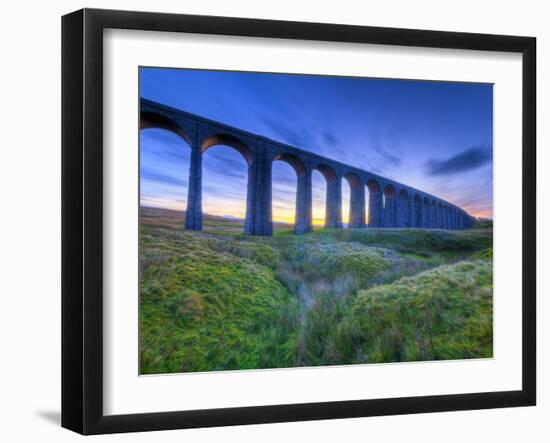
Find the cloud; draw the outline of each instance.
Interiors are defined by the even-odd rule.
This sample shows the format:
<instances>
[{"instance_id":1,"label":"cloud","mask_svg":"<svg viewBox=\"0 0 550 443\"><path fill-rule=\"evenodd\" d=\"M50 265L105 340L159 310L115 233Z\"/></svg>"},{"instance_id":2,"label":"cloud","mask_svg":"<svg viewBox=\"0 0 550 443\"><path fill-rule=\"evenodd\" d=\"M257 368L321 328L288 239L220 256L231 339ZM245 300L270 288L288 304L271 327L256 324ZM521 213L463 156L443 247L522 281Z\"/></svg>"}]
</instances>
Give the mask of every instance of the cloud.
<instances>
[{"instance_id":1,"label":"cloud","mask_svg":"<svg viewBox=\"0 0 550 443\"><path fill-rule=\"evenodd\" d=\"M313 141L307 130L293 127L295 126L288 125L266 116L261 116L260 119L264 125L270 129L275 134L277 139L299 148L305 149L310 146L314 145Z\"/></svg>"},{"instance_id":2,"label":"cloud","mask_svg":"<svg viewBox=\"0 0 550 443\"><path fill-rule=\"evenodd\" d=\"M141 155L151 155L158 158L171 159L174 161L184 161L185 159L190 157L190 149L188 144L179 136L172 132L166 130L155 128L141 130L140 134L141 140L140 145Z\"/></svg>"},{"instance_id":3,"label":"cloud","mask_svg":"<svg viewBox=\"0 0 550 443\"><path fill-rule=\"evenodd\" d=\"M473 147L463 151L460 153L445 160L441 160L431 159L426 162L426 166L427 172L431 175L448 175L475 169L491 161L492 157L492 153L490 149L485 147Z\"/></svg>"},{"instance_id":4,"label":"cloud","mask_svg":"<svg viewBox=\"0 0 550 443\"><path fill-rule=\"evenodd\" d=\"M402 159L397 155L395 155L385 149L378 143L374 143L367 149L365 149L360 158L360 164L356 165L370 172L387 176L387 178L393 178L397 169L401 167L402 163Z\"/></svg>"},{"instance_id":5,"label":"cloud","mask_svg":"<svg viewBox=\"0 0 550 443\"><path fill-rule=\"evenodd\" d=\"M247 171L242 168L237 168L233 169L227 165L213 164L215 165L209 164L211 165L206 165L203 169L203 178L207 177L216 181L217 182L222 183L230 179L233 180L246 182L247 178Z\"/></svg>"},{"instance_id":6,"label":"cloud","mask_svg":"<svg viewBox=\"0 0 550 443\"><path fill-rule=\"evenodd\" d=\"M379 152L380 156L384 159L384 161L392 166L396 166L396 167L401 165L402 161L400 158L381 148L380 147Z\"/></svg>"},{"instance_id":7,"label":"cloud","mask_svg":"<svg viewBox=\"0 0 550 443\"><path fill-rule=\"evenodd\" d=\"M327 145L333 146L338 144L338 139L334 133L328 131L324 131L322 134L324 140Z\"/></svg>"},{"instance_id":8,"label":"cloud","mask_svg":"<svg viewBox=\"0 0 550 443\"><path fill-rule=\"evenodd\" d=\"M140 175L142 179L148 180L153 182L169 184L183 187L187 187L187 180L181 179L168 174L156 172L148 168L144 168L142 167Z\"/></svg>"}]
</instances>

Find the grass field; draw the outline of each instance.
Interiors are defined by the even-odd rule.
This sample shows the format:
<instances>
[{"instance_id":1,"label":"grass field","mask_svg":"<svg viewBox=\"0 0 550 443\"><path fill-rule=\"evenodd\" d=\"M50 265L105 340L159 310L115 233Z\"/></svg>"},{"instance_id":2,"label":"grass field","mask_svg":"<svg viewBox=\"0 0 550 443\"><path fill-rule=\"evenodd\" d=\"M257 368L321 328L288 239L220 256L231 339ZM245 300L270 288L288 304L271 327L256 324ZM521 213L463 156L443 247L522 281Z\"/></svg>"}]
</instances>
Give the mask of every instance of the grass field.
<instances>
[{"instance_id":1,"label":"grass field","mask_svg":"<svg viewBox=\"0 0 550 443\"><path fill-rule=\"evenodd\" d=\"M140 371L144 374L241 369L492 357L492 228L489 222L467 231L454 231L409 229L317 230L307 235L295 236L289 226L276 225L274 237L247 237L242 234L242 222L206 216L202 232L183 231L184 213L150 208L140 208Z\"/></svg>"}]
</instances>

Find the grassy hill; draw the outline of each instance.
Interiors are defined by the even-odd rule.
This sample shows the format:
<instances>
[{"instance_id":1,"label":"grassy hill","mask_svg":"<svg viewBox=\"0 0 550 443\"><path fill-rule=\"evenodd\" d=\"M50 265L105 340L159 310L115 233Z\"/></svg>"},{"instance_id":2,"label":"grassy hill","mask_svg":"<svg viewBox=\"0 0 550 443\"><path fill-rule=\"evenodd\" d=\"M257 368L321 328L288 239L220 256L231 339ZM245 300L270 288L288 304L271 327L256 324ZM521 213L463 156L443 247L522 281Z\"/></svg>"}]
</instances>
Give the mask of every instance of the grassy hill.
<instances>
[{"instance_id":1,"label":"grassy hill","mask_svg":"<svg viewBox=\"0 0 550 443\"><path fill-rule=\"evenodd\" d=\"M492 229L487 226L466 231L421 230L411 229L319 230L296 237L289 226L276 225L274 237L247 237L242 234L242 221L205 216L203 232L183 231L184 214L180 212L142 207L140 219L140 353L142 374L159 373L398 361L492 357Z\"/></svg>"}]
</instances>

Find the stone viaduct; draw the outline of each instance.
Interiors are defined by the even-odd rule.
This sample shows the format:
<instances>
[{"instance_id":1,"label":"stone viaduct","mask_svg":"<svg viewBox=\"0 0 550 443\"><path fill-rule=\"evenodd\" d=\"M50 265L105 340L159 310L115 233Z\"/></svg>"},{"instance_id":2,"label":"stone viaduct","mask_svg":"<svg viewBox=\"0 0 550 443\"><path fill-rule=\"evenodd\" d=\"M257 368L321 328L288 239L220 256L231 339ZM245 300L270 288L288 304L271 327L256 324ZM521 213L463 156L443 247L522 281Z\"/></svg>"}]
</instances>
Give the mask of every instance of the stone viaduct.
<instances>
[{"instance_id":1,"label":"stone viaduct","mask_svg":"<svg viewBox=\"0 0 550 443\"><path fill-rule=\"evenodd\" d=\"M202 153L216 145L231 146L243 156L248 166L248 177L246 211L244 233L252 235L272 235L271 191L272 187L271 171L273 161L287 162L297 174L295 229L296 234L312 231L312 171L319 170L326 180L326 201L325 226L331 228L342 228L342 180L347 180L350 186L350 228L380 227L399 228L466 229L472 227L474 219L460 208L444 200L406 185L331 159L174 108L142 98L140 102L140 128L160 128L175 132L189 144L191 151L185 229L202 230ZM369 221L365 217L365 187L369 193L368 205Z\"/></svg>"}]
</instances>

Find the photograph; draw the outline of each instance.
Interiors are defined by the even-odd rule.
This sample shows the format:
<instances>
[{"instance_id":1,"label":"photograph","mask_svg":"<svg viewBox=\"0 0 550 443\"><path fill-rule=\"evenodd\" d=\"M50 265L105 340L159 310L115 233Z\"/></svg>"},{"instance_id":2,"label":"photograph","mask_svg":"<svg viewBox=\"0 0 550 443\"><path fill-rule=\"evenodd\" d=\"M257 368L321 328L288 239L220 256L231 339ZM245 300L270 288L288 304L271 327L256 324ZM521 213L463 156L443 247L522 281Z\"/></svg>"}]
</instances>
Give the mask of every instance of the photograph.
<instances>
[{"instance_id":1,"label":"photograph","mask_svg":"<svg viewBox=\"0 0 550 443\"><path fill-rule=\"evenodd\" d=\"M140 127L139 142L139 334L140 374L152 374L493 358L493 84L272 73L201 70L143 66L139 68Z\"/></svg>"}]
</instances>

